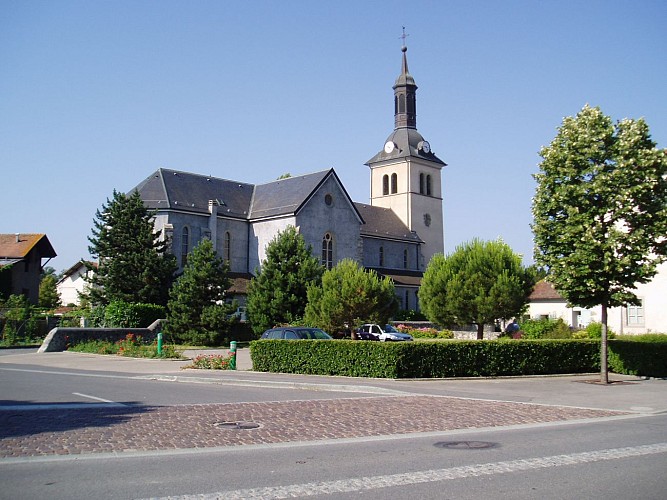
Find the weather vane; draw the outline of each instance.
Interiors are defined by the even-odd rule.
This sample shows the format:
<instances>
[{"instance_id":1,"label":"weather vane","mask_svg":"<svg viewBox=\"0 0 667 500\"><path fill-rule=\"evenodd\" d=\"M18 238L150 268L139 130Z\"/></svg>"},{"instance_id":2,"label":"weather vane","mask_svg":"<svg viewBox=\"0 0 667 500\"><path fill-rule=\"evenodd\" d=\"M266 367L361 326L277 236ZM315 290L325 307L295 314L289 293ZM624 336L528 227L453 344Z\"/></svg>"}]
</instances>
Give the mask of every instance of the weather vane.
<instances>
[{"instance_id":1,"label":"weather vane","mask_svg":"<svg viewBox=\"0 0 667 500\"><path fill-rule=\"evenodd\" d=\"M406 42L406 38L410 35L405 33L405 26L402 26L402 35L398 38L401 38L403 42L403 46L405 47L406 45L405 40Z\"/></svg>"}]
</instances>

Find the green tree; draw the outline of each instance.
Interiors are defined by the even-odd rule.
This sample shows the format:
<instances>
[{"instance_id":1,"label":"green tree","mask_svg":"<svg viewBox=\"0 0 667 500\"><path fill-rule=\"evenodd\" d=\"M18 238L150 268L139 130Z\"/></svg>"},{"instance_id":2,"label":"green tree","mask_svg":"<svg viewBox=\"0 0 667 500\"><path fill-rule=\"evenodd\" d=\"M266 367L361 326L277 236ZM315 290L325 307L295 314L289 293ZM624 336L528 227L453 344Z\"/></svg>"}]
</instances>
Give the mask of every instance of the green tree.
<instances>
[{"instance_id":1,"label":"green tree","mask_svg":"<svg viewBox=\"0 0 667 500\"><path fill-rule=\"evenodd\" d=\"M312 255L312 248L305 241L294 226L289 226L278 234L266 247L266 258L256 276L250 283L246 304L248 317L255 332L259 333L278 324L287 324L299 321L303 318L307 300L307 289L310 284L320 282L324 269L316 257Z\"/></svg>"},{"instance_id":2,"label":"green tree","mask_svg":"<svg viewBox=\"0 0 667 500\"><path fill-rule=\"evenodd\" d=\"M477 324L477 339L483 339L484 324L491 324L500 319L508 319L519 315L524 308L535 283L535 271L522 265L521 257L506 244L500 240L486 242L475 239L457 247L451 255L436 254L430 261L423 278L419 293L421 309L429 320L443 326L463 325L473 323Z\"/></svg>"},{"instance_id":3,"label":"green tree","mask_svg":"<svg viewBox=\"0 0 667 500\"><path fill-rule=\"evenodd\" d=\"M352 338L356 338L355 327L361 323L370 322L385 324L398 309L398 305L393 282L388 278L380 278L374 270L367 271L352 259L344 259L331 269L324 272L320 285L314 284L309 287L307 293L308 301L305 312L304 322L310 325L319 327L331 333L343 332L350 329Z\"/></svg>"},{"instance_id":4,"label":"green tree","mask_svg":"<svg viewBox=\"0 0 667 500\"><path fill-rule=\"evenodd\" d=\"M154 232L153 213L146 208L137 191L127 195L114 191L112 200L107 199L106 205L96 212L89 249L90 254L98 260L98 267L86 262L86 267L91 271L90 286L86 298L94 304L107 304L116 300L134 303L152 303L163 305L167 302L169 289L177 266L175 257L167 251L168 242L159 240L160 232Z\"/></svg>"},{"instance_id":5,"label":"green tree","mask_svg":"<svg viewBox=\"0 0 667 500\"><path fill-rule=\"evenodd\" d=\"M54 273L50 273L43 276L40 282L39 289L39 306L48 309L54 309L60 305L60 297L57 290L57 279Z\"/></svg>"},{"instance_id":6,"label":"green tree","mask_svg":"<svg viewBox=\"0 0 667 500\"><path fill-rule=\"evenodd\" d=\"M171 289L164 332L175 340L200 345L213 345L221 340L232 320L227 320L228 316L236 309L236 304L224 304L226 291L230 283L228 277L228 264L216 255L211 240L205 239L195 246L189 256L182 274L178 278Z\"/></svg>"},{"instance_id":7,"label":"green tree","mask_svg":"<svg viewBox=\"0 0 667 500\"><path fill-rule=\"evenodd\" d=\"M651 140L648 127L644 120L623 119L615 124L597 108L586 106L574 117L565 118L551 144L541 150L540 172L534 176L538 183L533 203L535 258L538 263L547 267L550 281L569 304L588 308L601 305L601 382L607 383L607 318L608 308L640 303L635 294L635 285L650 281L656 273L658 264L665 260L667 243L667 151L656 149L656 143Z\"/></svg>"}]
</instances>

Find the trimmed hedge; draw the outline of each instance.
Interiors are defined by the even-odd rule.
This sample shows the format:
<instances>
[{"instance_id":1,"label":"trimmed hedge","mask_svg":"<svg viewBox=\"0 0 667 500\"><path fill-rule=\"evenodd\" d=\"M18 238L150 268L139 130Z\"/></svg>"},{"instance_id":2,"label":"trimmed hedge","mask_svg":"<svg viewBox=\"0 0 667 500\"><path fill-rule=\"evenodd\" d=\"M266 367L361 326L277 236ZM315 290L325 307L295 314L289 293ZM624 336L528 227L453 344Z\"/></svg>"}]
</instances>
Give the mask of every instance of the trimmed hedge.
<instances>
[{"instance_id":1,"label":"trimmed hedge","mask_svg":"<svg viewBox=\"0 0 667 500\"><path fill-rule=\"evenodd\" d=\"M625 339L615 339L608 342L609 349L608 362L610 370L620 373L639 376L658 377L667 377L667 335L644 335L631 340Z\"/></svg>"},{"instance_id":2,"label":"trimmed hedge","mask_svg":"<svg viewBox=\"0 0 667 500\"><path fill-rule=\"evenodd\" d=\"M430 378L523 375L565 373L583 373L599 371L599 342L592 340L550 340L480 341L408 342L387 343L383 342L290 340L263 340L251 342L250 349L253 367L256 371L385 378Z\"/></svg>"}]
</instances>

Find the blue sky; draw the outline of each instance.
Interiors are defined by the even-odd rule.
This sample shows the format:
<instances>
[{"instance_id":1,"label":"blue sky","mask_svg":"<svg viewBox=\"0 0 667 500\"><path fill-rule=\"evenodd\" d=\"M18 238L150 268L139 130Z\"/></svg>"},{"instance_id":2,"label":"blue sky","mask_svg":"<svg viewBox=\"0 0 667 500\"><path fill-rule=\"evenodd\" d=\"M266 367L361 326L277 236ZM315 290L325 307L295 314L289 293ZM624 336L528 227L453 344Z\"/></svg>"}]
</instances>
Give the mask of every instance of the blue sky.
<instances>
[{"instance_id":1,"label":"blue sky","mask_svg":"<svg viewBox=\"0 0 667 500\"><path fill-rule=\"evenodd\" d=\"M368 203L370 188L367 161L379 151L393 127L393 83L400 71L401 26L406 25L409 68L418 85L418 129L448 166L443 171L445 253L471 238L502 239L532 262L531 203L541 147L551 142L563 117L576 114L587 102L615 119L645 117L659 148L667 147L667 28L667 2L661 1L297 1L62 1L2 0L0 10L0 233L46 233L59 256L48 264L60 271L88 256L87 245L95 213L116 190L127 192L161 166L252 183L266 183L287 172L297 175L334 167L354 201Z\"/></svg>"}]
</instances>

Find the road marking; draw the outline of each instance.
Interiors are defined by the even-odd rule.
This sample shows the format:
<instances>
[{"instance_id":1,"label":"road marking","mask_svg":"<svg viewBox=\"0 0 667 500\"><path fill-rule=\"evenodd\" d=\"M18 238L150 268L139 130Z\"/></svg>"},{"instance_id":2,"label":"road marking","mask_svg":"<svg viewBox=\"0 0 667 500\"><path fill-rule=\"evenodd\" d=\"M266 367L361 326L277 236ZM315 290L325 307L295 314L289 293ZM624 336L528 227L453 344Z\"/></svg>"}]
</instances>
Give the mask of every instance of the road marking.
<instances>
[{"instance_id":1,"label":"road marking","mask_svg":"<svg viewBox=\"0 0 667 500\"><path fill-rule=\"evenodd\" d=\"M79 396L85 398L91 399L105 403L110 403L116 405L125 406L127 406L121 403L118 403L114 401L101 398L90 395L74 392L73 395Z\"/></svg>"},{"instance_id":2,"label":"road marking","mask_svg":"<svg viewBox=\"0 0 667 500\"><path fill-rule=\"evenodd\" d=\"M280 486L243 489L202 494L162 497L171 500L212 500L222 498L227 500L240 499L278 499L353 492L383 488L407 486L417 484L507 473L628 458L663 453L667 453L667 443L657 443L648 445L600 450L595 451L489 463L388 475L353 478L341 480L305 483ZM161 500L154 498L150 500Z\"/></svg>"}]
</instances>

